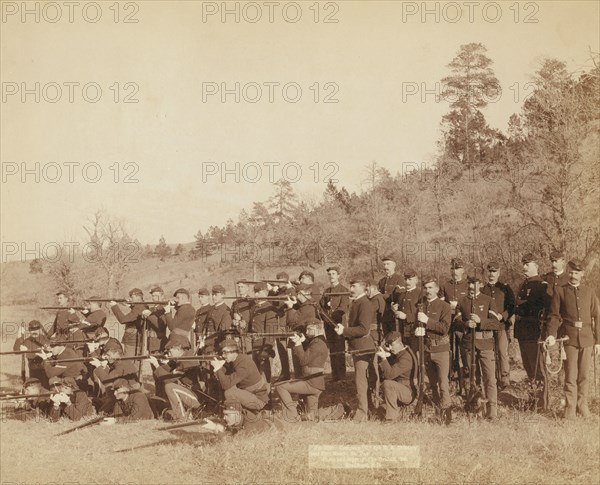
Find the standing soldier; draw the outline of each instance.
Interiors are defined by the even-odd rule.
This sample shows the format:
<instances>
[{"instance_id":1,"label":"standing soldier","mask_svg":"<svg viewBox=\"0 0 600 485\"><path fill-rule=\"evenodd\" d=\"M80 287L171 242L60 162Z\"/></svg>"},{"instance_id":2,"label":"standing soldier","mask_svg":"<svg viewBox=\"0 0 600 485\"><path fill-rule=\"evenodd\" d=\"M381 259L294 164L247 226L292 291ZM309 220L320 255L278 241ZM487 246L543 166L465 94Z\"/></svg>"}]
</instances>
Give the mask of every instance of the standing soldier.
<instances>
[{"instance_id":1,"label":"standing soldier","mask_svg":"<svg viewBox=\"0 0 600 485\"><path fill-rule=\"evenodd\" d=\"M454 323L458 301L466 296L468 292L467 281L463 278L464 274L464 262L459 258L453 258L450 265L451 273L451 279L442 286L441 293L444 300L451 305L452 317ZM449 377L454 377L458 379L460 388L462 388L462 382L468 377L466 373L468 369L465 359L465 355L462 350L461 340L463 336L462 332L451 325L450 334L450 345L452 364Z\"/></svg>"},{"instance_id":2,"label":"standing soldier","mask_svg":"<svg viewBox=\"0 0 600 485\"><path fill-rule=\"evenodd\" d=\"M212 347L216 348L225 337L225 332L232 328L232 323L231 310L226 304L224 298L226 291L222 285L215 285L212 289L213 304L206 318L204 330L204 335L212 334Z\"/></svg>"},{"instance_id":3,"label":"standing soldier","mask_svg":"<svg viewBox=\"0 0 600 485\"><path fill-rule=\"evenodd\" d=\"M425 295L423 299L423 308L417 314L418 321L425 326L416 328L415 337L424 337L424 355L426 369L434 403L439 407L441 417L449 424L452 418L448 376L450 364L450 344L449 333L451 322L451 309L450 304L438 298L439 286L437 281L433 277L423 280L423 287Z\"/></svg>"},{"instance_id":4,"label":"standing soldier","mask_svg":"<svg viewBox=\"0 0 600 485\"><path fill-rule=\"evenodd\" d=\"M214 349L214 342L207 342L206 337L208 330L206 326L207 319L212 308L210 296L210 291L204 287L198 290L198 296L200 307L196 310L195 319L195 337L199 347L202 348L204 353L211 353Z\"/></svg>"},{"instance_id":5,"label":"standing soldier","mask_svg":"<svg viewBox=\"0 0 600 485\"><path fill-rule=\"evenodd\" d=\"M78 327L83 333L83 337L86 339L92 339L97 329L103 327L104 327L107 317L105 312L100 307L100 303L96 301L85 301L83 305L87 308L83 312L85 316L80 322ZM99 299L100 297L94 296L89 299Z\"/></svg>"},{"instance_id":6,"label":"standing soldier","mask_svg":"<svg viewBox=\"0 0 600 485\"><path fill-rule=\"evenodd\" d=\"M545 274L542 278L547 284L546 291L546 295L544 307L544 324L547 325L549 321L550 309L554 293L558 287L563 286L569 283L569 274L566 270L566 264L564 252L560 251L552 251L550 254L550 259L553 270Z\"/></svg>"},{"instance_id":7,"label":"standing soldier","mask_svg":"<svg viewBox=\"0 0 600 485\"><path fill-rule=\"evenodd\" d=\"M373 355L375 351L375 345L370 333L372 326L376 324L375 309L366 295L366 281L362 279L356 279L351 282L350 290L352 300L347 327L338 322L335 332L349 340L349 349L360 352L353 354L355 373L355 380L358 403L358 408L353 418L354 422L363 422L368 420L369 391L373 388L371 384L375 376L375 370L373 364Z\"/></svg>"},{"instance_id":8,"label":"standing soldier","mask_svg":"<svg viewBox=\"0 0 600 485\"><path fill-rule=\"evenodd\" d=\"M568 262L569 274L569 284L557 288L554 293L551 308L548 335L545 342L549 346L554 345L557 334L561 333L569 338L565 343L566 360L565 367L565 419L571 419L575 417L577 412L585 418L591 417L587 401L589 382L588 377L592 354L600 354L599 322L600 318L599 304L594 289L581 283L584 276L584 267L580 260L574 259Z\"/></svg>"},{"instance_id":9,"label":"standing soldier","mask_svg":"<svg viewBox=\"0 0 600 485\"><path fill-rule=\"evenodd\" d=\"M396 289L392 294L392 307L395 316L399 321L399 331L402 336L403 342L411 348L414 352L418 352L418 340L415 336L415 330L417 322L417 305L421 299L421 291L418 287L418 278L416 273L413 269L409 269L404 272L405 284L405 290Z\"/></svg>"},{"instance_id":10,"label":"standing soldier","mask_svg":"<svg viewBox=\"0 0 600 485\"><path fill-rule=\"evenodd\" d=\"M498 362L495 364L500 367L500 382L497 383L501 390L510 385L510 367L508 350L510 329L512 317L514 313L515 297L513 292L509 285L499 282L500 272L498 262L490 262L487 266L488 280L481 290L482 293L489 296L492 300L493 315L504 324L505 329L494 333L495 343L497 351Z\"/></svg>"},{"instance_id":11,"label":"standing soldier","mask_svg":"<svg viewBox=\"0 0 600 485\"><path fill-rule=\"evenodd\" d=\"M171 340L173 336L177 335L186 338L191 345L191 333L196 312L190 302L190 296L189 291L183 288L178 288L173 295L176 300L175 309L170 303L164 307L165 311L165 320L170 331L168 340Z\"/></svg>"},{"instance_id":12,"label":"standing soldier","mask_svg":"<svg viewBox=\"0 0 600 485\"><path fill-rule=\"evenodd\" d=\"M147 308L143 303L143 292L138 288L134 288L128 293L132 301L130 311L126 314L123 313L118 303L112 300L109 304L113 312L119 323L125 326L125 328L121 342L122 342L125 356L134 356L142 353L143 345L143 326L145 323L143 315L143 311Z\"/></svg>"},{"instance_id":13,"label":"standing soldier","mask_svg":"<svg viewBox=\"0 0 600 485\"><path fill-rule=\"evenodd\" d=\"M146 319L147 331L147 338L148 352L152 353L156 353L163 350L167 340L166 332L167 328L167 325L165 317L165 307L161 304L156 303L150 306L150 308L143 311L143 315ZM156 286L149 291L153 302L164 301L164 293L161 287Z\"/></svg>"},{"instance_id":14,"label":"standing soldier","mask_svg":"<svg viewBox=\"0 0 600 485\"><path fill-rule=\"evenodd\" d=\"M378 286L380 292L386 300L386 306L383 317L383 331L384 335L392 331L396 330L396 318L392 306L392 294L397 287L402 288L403 286L403 280L400 274L396 273L396 262L390 256L386 256L381 259L386 276L380 279Z\"/></svg>"},{"instance_id":15,"label":"standing soldier","mask_svg":"<svg viewBox=\"0 0 600 485\"><path fill-rule=\"evenodd\" d=\"M516 319L514 335L518 341L523 364L529 378L532 382L536 380L539 384L543 384L544 379L542 371L537 365L538 351L538 341L541 335L541 319L545 303L547 283L543 281L538 274L538 265L535 258L530 252L522 256L523 271L525 278L517 293L515 311Z\"/></svg>"},{"instance_id":16,"label":"standing soldier","mask_svg":"<svg viewBox=\"0 0 600 485\"><path fill-rule=\"evenodd\" d=\"M349 308L349 295L328 295L332 293L349 293L349 290L339 282L340 276L340 270L339 266L332 266L326 269L329 278L330 286L325 290L320 302L320 306L331 319L336 324L340 323L345 325ZM325 325L325 334L329 349L330 354L335 353L335 355L330 355L330 360L333 382L343 380L346 376L346 364L344 352L345 348L345 341L344 337L337 334L331 325Z\"/></svg>"},{"instance_id":17,"label":"standing soldier","mask_svg":"<svg viewBox=\"0 0 600 485\"><path fill-rule=\"evenodd\" d=\"M26 338L23 334L23 329L20 325L18 336L13 347L13 351L25 351L30 350L33 352L26 354L29 371L29 377L38 379L43 387L48 388L48 379L43 367L43 360L34 352L41 350L49 341L47 337L41 333L42 325L38 320L33 320L28 323L28 334Z\"/></svg>"},{"instance_id":18,"label":"standing soldier","mask_svg":"<svg viewBox=\"0 0 600 485\"><path fill-rule=\"evenodd\" d=\"M466 361L469 368L469 374L476 371L477 366L481 368L483 385L487 402L485 417L493 420L497 418L497 389L495 373L494 338L493 331L504 330L504 326L497 317L492 316L493 303L490 297L480 292L481 283L478 277L468 277L468 296L459 299L456 318L459 324L458 328L462 331L464 336L462 340L463 351L466 356ZM475 369L470 369L472 340L475 337Z\"/></svg>"},{"instance_id":19,"label":"standing soldier","mask_svg":"<svg viewBox=\"0 0 600 485\"><path fill-rule=\"evenodd\" d=\"M79 323L79 318L74 309L69 306L69 298L66 293L62 291L58 291L56 294L57 305L65 308L57 311L50 335L50 338L68 339L70 335L69 331L70 327Z\"/></svg>"},{"instance_id":20,"label":"standing soldier","mask_svg":"<svg viewBox=\"0 0 600 485\"><path fill-rule=\"evenodd\" d=\"M367 281L367 295L371 303L375 307L377 326L371 328L371 335L374 341L380 344L383 342L383 317L386 305L386 301L382 294L379 291L377 282L373 281Z\"/></svg>"}]
</instances>

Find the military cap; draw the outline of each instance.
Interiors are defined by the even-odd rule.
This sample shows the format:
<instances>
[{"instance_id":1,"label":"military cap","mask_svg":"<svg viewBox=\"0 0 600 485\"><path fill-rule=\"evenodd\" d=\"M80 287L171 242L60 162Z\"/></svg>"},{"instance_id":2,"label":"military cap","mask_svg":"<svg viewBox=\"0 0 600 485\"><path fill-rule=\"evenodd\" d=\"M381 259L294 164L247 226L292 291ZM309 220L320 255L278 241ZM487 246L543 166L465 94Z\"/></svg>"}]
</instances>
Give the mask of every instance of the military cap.
<instances>
[{"instance_id":1,"label":"military cap","mask_svg":"<svg viewBox=\"0 0 600 485\"><path fill-rule=\"evenodd\" d=\"M103 327L98 327L94 333L93 340L98 340L105 337L109 337L109 332L107 328Z\"/></svg>"},{"instance_id":2,"label":"military cap","mask_svg":"<svg viewBox=\"0 0 600 485\"><path fill-rule=\"evenodd\" d=\"M78 389L78 387L77 383L73 377L64 377L62 380L61 385L73 389Z\"/></svg>"},{"instance_id":3,"label":"military cap","mask_svg":"<svg viewBox=\"0 0 600 485\"><path fill-rule=\"evenodd\" d=\"M238 343L232 338L225 338L220 344L219 349L220 347L220 351L235 351L239 352L239 350Z\"/></svg>"},{"instance_id":4,"label":"military cap","mask_svg":"<svg viewBox=\"0 0 600 485\"><path fill-rule=\"evenodd\" d=\"M477 275L467 276L467 281L468 283L472 283L481 282L481 281L480 277L476 276Z\"/></svg>"},{"instance_id":5,"label":"military cap","mask_svg":"<svg viewBox=\"0 0 600 485\"><path fill-rule=\"evenodd\" d=\"M571 259L568 263L568 267L576 271L584 271L584 267L582 261L578 259Z\"/></svg>"},{"instance_id":6,"label":"military cap","mask_svg":"<svg viewBox=\"0 0 600 485\"><path fill-rule=\"evenodd\" d=\"M423 277L422 284L423 285L430 283L434 283L439 286L439 284L436 277L432 275L427 275Z\"/></svg>"},{"instance_id":7,"label":"military cap","mask_svg":"<svg viewBox=\"0 0 600 485\"><path fill-rule=\"evenodd\" d=\"M218 293L225 294L226 292L225 288L221 285L220 284L218 285L214 285L212 288L212 293Z\"/></svg>"},{"instance_id":8,"label":"military cap","mask_svg":"<svg viewBox=\"0 0 600 485\"><path fill-rule=\"evenodd\" d=\"M523 255L521 261L524 265L525 264L532 262L536 262L537 260L537 258L531 253L527 253Z\"/></svg>"},{"instance_id":9,"label":"military cap","mask_svg":"<svg viewBox=\"0 0 600 485\"><path fill-rule=\"evenodd\" d=\"M397 339L401 338L401 334L399 332L395 331L392 331L385 335L385 342L386 344L390 344L397 340Z\"/></svg>"},{"instance_id":10,"label":"military cap","mask_svg":"<svg viewBox=\"0 0 600 485\"><path fill-rule=\"evenodd\" d=\"M157 293L164 293L162 288L159 286L155 286L150 290L150 294Z\"/></svg>"},{"instance_id":11,"label":"military cap","mask_svg":"<svg viewBox=\"0 0 600 485\"><path fill-rule=\"evenodd\" d=\"M116 340L108 340L108 342L107 343L103 345L102 350L104 353L108 352L117 351L121 353L123 353L123 349L121 343L119 342L115 339Z\"/></svg>"},{"instance_id":12,"label":"military cap","mask_svg":"<svg viewBox=\"0 0 600 485\"><path fill-rule=\"evenodd\" d=\"M369 279L358 277L354 277L350 282L351 286L353 284L361 283L366 285L368 280Z\"/></svg>"},{"instance_id":13,"label":"military cap","mask_svg":"<svg viewBox=\"0 0 600 485\"><path fill-rule=\"evenodd\" d=\"M305 270L301 272L298 278L299 280L304 276L309 276L314 282L314 273L310 271L306 270Z\"/></svg>"},{"instance_id":14,"label":"military cap","mask_svg":"<svg viewBox=\"0 0 600 485\"><path fill-rule=\"evenodd\" d=\"M340 268L339 266L335 265L333 266L331 266L326 269L326 272L333 271L337 272L338 274L341 273Z\"/></svg>"},{"instance_id":15,"label":"military cap","mask_svg":"<svg viewBox=\"0 0 600 485\"><path fill-rule=\"evenodd\" d=\"M549 256L550 258L550 260L557 260L565 257L564 251L560 251L554 250L556 251L552 251Z\"/></svg>"},{"instance_id":16,"label":"military cap","mask_svg":"<svg viewBox=\"0 0 600 485\"><path fill-rule=\"evenodd\" d=\"M281 280L289 281L289 274L286 272L278 272L276 275L276 279Z\"/></svg>"},{"instance_id":17,"label":"military cap","mask_svg":"<svg viewBox=\"0 0 600 485\"><path fill-rule=\"evenodd\" d=\"M41 329L41 323L37 320L31 320L28 324L28 328L31 332L32 331Z\"/></svg>"},{"instance_id":18,"label":"military cap","mask_svg":"<svg viewBox=\"0 0 600 485\"><path fill-rule=\"evenodd\" d=\"M296 287L296 290L299 292L306 292L311 293L313 288L313 285L309 284L306 284L302 283Z\"/></svg>"},{"instance_id":19,"label":"military cap","mask_svg":"<svg viewBox=\"0 0 600 485\"><path fill-rule=\"evenodd\" d=\"M247 284L245 285L249 284L248 280L244 279L241 279L236 281L236 284Z\"/></svg>"},{"instance_id":20,"label":"military cap","mask_svg":"<svg viewBox=\"0 0 600 485\"><path fill-rule=\"evenodd\" d=\"M65 296L69 296L69 295L68 291L64 290L58 290L55 294L55 296L63 295Z\"/></svg>"},{"instance_id":21,"label":"military cap","mask_svg":"<svg viewBox=\"0 0 600 485\"><path fill-rule=\"evenodd\" d=\"M261 291L265 291L269 289L268 288L267 283L263 282L259 282L254 285L254 292L257 293Z\"/></svg>"},{"instance_id":22,"label":"military cap","mask_svg":"<svg viewBox=\"0 0 600 485\"><path fill-rule=\"evenodd\" d=\"M451 263L451 267L452 269L459 268L464 268L465 266L464 261L460 258L452 258Z\"/></svg>"},{"instance_id":23,"label":"military cap","mask_svg":"<svg viewBox=\"0 0 600 485\"><path fill-rule=\"evenodd\" d=\"M198 295L206 295L206 296L210 295L210 291L205 287L198 289Z\"/></svg>"},{"instance_id":24,"label":"military cap","mask_svg":"<svg viewBox=\"0 0 600 485\"><path fill-rule=\"evenodd\" d=\"M61 378L57 376L53 376L48 381L50 386L60 385L62 383L62 379Z\"/></svg>"},{"instance_id":25,"label":"military cap","mask_svg":"<svg viewBox=\"0 0 600 485\"><path fill-rule=\"evenodd\" d=\"M388 255L381 258L381 260L382 262L389 261L395 262L395 258L392 257Z\"/></svg>"},{"instance_id":26,"label":"military cap","mask_svg":"<svg viewBox=\"0 0 600 485\"><path fill-rule=\"evenodd\" d=\"M409 268L404 271L404 277L407 278L412 278L417 276L416 270Z\"/></svg>"},{"instance_id":27,"label":"military cap","mask_svg":"<svg viewBox=\"0 0 600 485\"><path fill-rule=\"evenodd\" d=\"M129 291L129 296L131 297L134 295L143 295L143 291L141 289L137 288L134 288Z\"/></svg>"},{"instance_id":28,"label":"military cap","mask_svg":"<svg viewBox=\"0 0 600 485\"><path fill-rule=\"evenodd\" d=\"M130 391L131 389L128 380L124 378L119 378L114 381L113 388L115 391L120 390L126 392Z\"/></svg>"},{"instance_id":29,"label":"military cap","mask_svg":"<svg viewBox=\"0 0 600 485\"><path fill-rule=\"evenodd\" d=\"M92 303L98 303L99 305L99 302L94 302L90 300L97 300L102 298L99 296L92 296L85 300L84 300L85 302Z\"/></svg>"},{"instance_id":30,"label":"military cap","mask_svg":"<svg viewBox=\"0 0 600 485\"><path fill-rule=\"evenodd\" d=\"M498 271L500 267L499 263L494 261L488 263L487 268L488 271Z\"/></svg>"},{"instance_id":31,"label":"military cap","mask_svg":"<svg viewBox=\"0 0 600 485\"><path fill-rule=\"evenodd\" d=\"M171 333L167 342L165 345L165 350L168 350L174 347L178 346L184 349L189 349L191 346L188 338L182 335Z\"/></svg>"},{"instance_id":32,"label":"military cap","mask_svg":"<svg viewBox=\"0 0 600 485\"><path fill-rule=\"evenodd\" d=\"M35 378L29 378L24 382L23 387L25 388L29 387L29 386L41 384L41 382L39 379Z\"/></svg>"},{"instance_id":33,"label":"military cap","mask_svg":"<svg viewBox=\"0 0 600 485\"><path fill-rule=\"evenodd\" d=\"M173 296L175 297L179 294L185 294L189 299L190 295L190 294L188 290L184 288L179 288L174 292Z\"/></svg>"}]
</instances>

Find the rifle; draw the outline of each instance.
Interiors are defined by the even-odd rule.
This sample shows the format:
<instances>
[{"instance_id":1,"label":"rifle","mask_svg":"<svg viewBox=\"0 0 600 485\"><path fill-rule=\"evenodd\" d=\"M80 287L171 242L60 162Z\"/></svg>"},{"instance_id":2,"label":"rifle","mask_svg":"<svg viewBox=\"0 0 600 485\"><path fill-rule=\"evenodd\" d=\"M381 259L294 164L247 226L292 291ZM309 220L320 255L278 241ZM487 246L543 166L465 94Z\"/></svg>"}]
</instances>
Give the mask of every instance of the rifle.
<instances>
[{"instance_id":1,"label":"rifle","mask_svg":"<svg viewBox=\"0 0 600 485\"><path fill-rule=\"evenodd\" d=\"M80 358L57 359L48 359L47 362L54 363L62 363L85 362L90 362L95 359L100 361L105 359L97 357L78 357ZM116 360L128 361L129 360L142 360L147 359L151 357L150 355L141 355L137 356L128 356L120 357ZM166 357L160 356L153 356L162 359Z\"/></svg>"},{"instance_id":2,"label":"rifle","mask_svg":"<svg viewBox=\"0 0 600 485\"><path fill-rule=\"evenodd\" d=\"M144 352L149 353L149 348L147 328L147 318L142 316L142 326L143 324L142 333L142 346L145 347ZM139 382L142 382L141 376L142 374L142 370L143 360L140 360L138 366L138 372L137 377Z\"/></svg>"},{"instance_id":3,"label":"rifle","mask_svg":"<svg viewBox=\"0 0 600 485\"><path fill-rule=\"evenodd\" d=\"M422 416L424 396L425 392L425 383L424 379L425 375L424 343L424 337L419 335L418 339L419 351L419 390L417 402L414 410L414 414L418 416ZM416 304L417 309L417 313L422 311L422 307L423 303L420 302ZM419 328L423 328L423 324L419 324Z\"/></svg>"},{"instance_id":4,"label":"rifle","mask_svg":"<svg viewBox=\"0 0 600 485\"><path fill-rule=\"evenodd\" d=\"M374 350L362 349L364 350L349 350L341 351L330 353L330 355L339 355L343 354L358 355L358 356L363 355L369 355L374 354L378 351Z\"/></svg>"},{"instance_id":5,"label":"rifle","mask_svg":"<svg viewBox=\"0 0 600 485\"><path fill-rule=\"evenodd\" d=\"M85 309L85 307L75 306L58 307L56 306L48 306L44 307L39 307L39 309L46 310L69 310L71 309L80 311Z\"/></svg>"},{"instance_id":6,"label":"rifle","mask_svg":"<svg viewBox=\"0 0 600 485\"><path fill-rule=\"evenodd\" d=\"M54 436L56 436L56 437L65 435L84 428L92 426L101 422L106 418L103 416L99 416L85 423L69 429L60 433ZM106 416L109 417L111 416Z\"/></svg>"},{"instance_id":7,"label":"rifle","mask_svg":"<svg viewBox=\"0 0 600 485\"><path fill-rule=\"evenodd\" d=\"M87 299L84 301L101 303L104 302L109 302L113 301L117 303L121 303L131 305L139 304L150 305L167 305L174 302L166 301L144 301L136 302L126 299L98 299L92 298L94 299Z\"/></svg>"},{"instance_id":8,"label":"rifle","mask_svg":"<svg viewBox=\"0 0 600 485\"><path fill-rule=\"evenodd\" d=\"M205 419L202 419L198 420L194 420L182 423L179 423L167 426L162 427L155 429L158 431L165 431L187 427L197 425L207 424L209 420Z\"/></svg>"},{"instance_id":9,"label":"rifle","mask_svg":"<svg viewBox=\"0 0 600 485\"><path fill-rule=\"evenodd\" d=\"M20 371L22 383L24 384L27 378L26 374L25 355L21 353L21 373ZM23 319L22 318L21 327L21 329L24 336L25 333L25 324Z\"/></svg>"},{"instance_id":10,"label":"rifle","mask_svg":"<svg viewBox=\"0 0 600 485\"><path fill-rule=\"evenodd\" d=\"M270 296L260 297L252 296L254 297L245 296L247 297L227 296L223 296L223 299L232 299L261 300L285 301L289 298L291 299L291 297L286 295L281 295L283 296Z\"/></svg>"},{"instance_id":11,"label":"rifle","mask_svg":"<svg viewBox=\"0 0 600 485\"><path fill-rule=\"evenodd\" d=\"M469 379L469 388L465 403L465 411L474 413L478 412L480 403L479 402L481 397L481 392L476 385L476 362L475 353L476 349L475 340L476 328L471 328L471 354L469 360L470 360ZM476 295L474 294L471 301L471 314L475 313L474 312L475 299Z\"/></svg>"},{"instance_id":12,"label":"rifle","mask_svg":"<svg viewBox=\"0 0 600 485\"><path fill-rule=\"evenodd\" d=\"M33 394L29 395L25 394L11 395L4 395L0 396L0 401L6 401L22 399L31 399L43 397L49 397L53 395L54 394L48 393L42 393L38 394Z\"/></svg>"},{"instance_id":13,"label":"rifle","mask_svg":"<svg viewBox=\"0 0 600 485\"><path fill-rule=\"evenodd\" d=\"M48 345L52 346L57 345L78 344L83 343L87 343L94 342L94 340L92 339L84 339L80 340L67 340L57 341L49 340Z\"/></svg>"},{"instance_id":14,"label":"rifle","mask_svg":"<svg viewBox=\"0 0 600 485\"><path fill-rule=\"evenodd\" d=\"M9 355L22 355L32 353L34 354L39 351L43 349L40 346L40 348L32 350L22 351L14 351L0 352L0 356Z\"/></svg>"},{"instance_id":15,"label":"rifle","mask_svg":"<svg viewBox=\"0 0 600 485\"><path fill-rule=\"evenodd\" d=\"M349 296L352 294L349 292L324 292L322 295L323 297L328 296Z\"/></svg>"},{"instance_id":16,"label":"rifle","mask_svg":"<svg viewBox=\"0 0 600 485\"><path fill-rule=\"evenodd\" d=\"M382 399L380 393L381 382L379 368L378 356L374 354L374 360L373 362L376 379L374 392L373 399L373 403L376 409L379 409L382 403Z\"/></svg>"},{"instance_id":17,"label":"rifle","mask_svg":"<svg viewBox=\"0 0 600 485\"><path fill-rule=\"evenodd\" d=\"M279 338L287 337L291 337L299 334L297 333L299 332L266 332L262 333L247 333L246 336L251 338L252 339L256 339L270 337L281 337Z\"/></svg>"},{"instance_id":18,"label":"rifle","mask_svg":"<svg viewBox=\"0 0 600 485\"><path fill-rule=\"evenodd\" d=\"M272 383L272 387L276 387L280 385L285 384L299 382L309 380L316 377L320 377L324 375L324 372L319 372L312 374L298 378L286 380L284 381L279 381L273 384Z\"/></svg>"}]
</instances>

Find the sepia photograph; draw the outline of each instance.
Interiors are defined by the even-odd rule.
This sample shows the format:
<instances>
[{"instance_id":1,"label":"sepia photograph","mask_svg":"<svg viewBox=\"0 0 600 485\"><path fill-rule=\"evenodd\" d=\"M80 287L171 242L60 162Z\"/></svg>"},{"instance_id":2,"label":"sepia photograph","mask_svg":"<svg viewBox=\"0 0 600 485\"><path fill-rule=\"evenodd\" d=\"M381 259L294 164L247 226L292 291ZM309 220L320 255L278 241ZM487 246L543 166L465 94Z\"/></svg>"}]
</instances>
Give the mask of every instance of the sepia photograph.
<instances>
[{"instance_id":1,"label":"sepia photograph","mask_svg":"<svg viewBox=\"0 0 600 485\"><path fill-rule=\"evenodd\" d=\"M94 0L0 0L0 485L600 485L600 3L596 0L403 1L399 0Z\"/></svg>"}]
</instances>

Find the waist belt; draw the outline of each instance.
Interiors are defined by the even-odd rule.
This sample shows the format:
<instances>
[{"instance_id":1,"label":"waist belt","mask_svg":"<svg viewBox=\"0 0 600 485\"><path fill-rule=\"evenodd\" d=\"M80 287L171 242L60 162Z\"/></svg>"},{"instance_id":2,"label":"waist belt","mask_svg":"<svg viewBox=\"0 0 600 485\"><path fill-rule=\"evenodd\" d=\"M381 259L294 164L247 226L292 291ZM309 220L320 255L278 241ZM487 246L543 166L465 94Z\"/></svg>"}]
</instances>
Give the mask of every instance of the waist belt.
<instances>
[{"instance_id":1,"label":"waist belt","mask_svg":"<svg viewBox=\"0 0 600 485\"><path fill-rule=\"evenodd\" d=\"M263 391L267 391L267 383L265 377L261 374L260 378L258 382L252 385L245 388L244 390L249 391L247 392L255 393Z\"/></svg>"},{"instance_id":2,"label":"waist belt","mask_svg":"<svg viewBox=\"0 0 600 485\"><path fill-rule=\"evenodd\" d=\"M187 338L189 338L190 332L189 330L185 330L180 328L175 328L171 330L172 335L173 334L183 336Z\"/></svg>"},{"instance_id":3,"label":"waist belt","mask_svg":"<svg viewBox=\"0 0 600 485\"><path fill-rule=\"evenodd\" d=\"M493 331L476 331L475 334L475 339L478 340L482 340L489 339L493 338Z\"/></svg>"}]
</instances>

